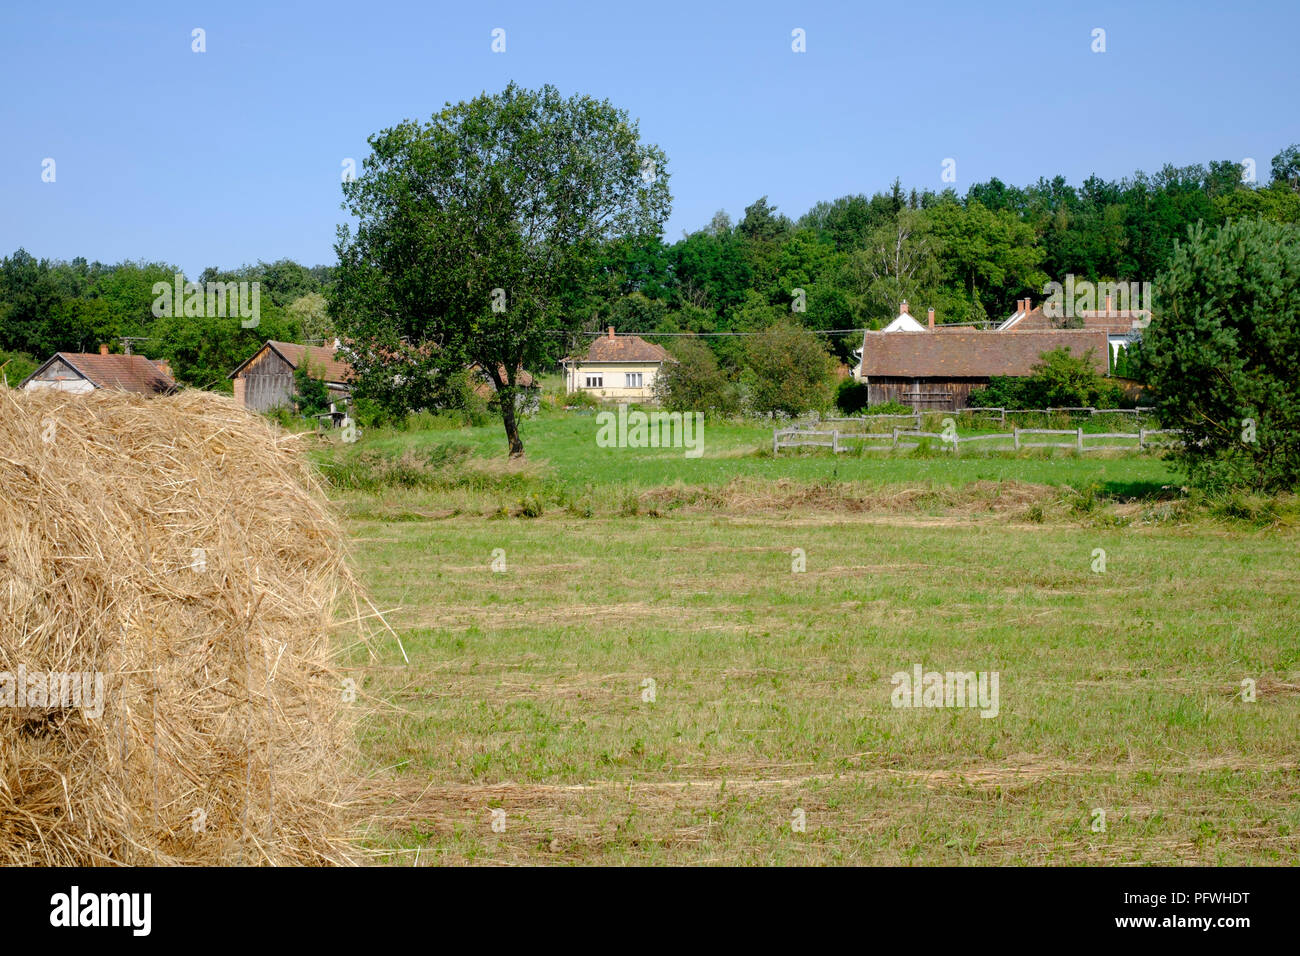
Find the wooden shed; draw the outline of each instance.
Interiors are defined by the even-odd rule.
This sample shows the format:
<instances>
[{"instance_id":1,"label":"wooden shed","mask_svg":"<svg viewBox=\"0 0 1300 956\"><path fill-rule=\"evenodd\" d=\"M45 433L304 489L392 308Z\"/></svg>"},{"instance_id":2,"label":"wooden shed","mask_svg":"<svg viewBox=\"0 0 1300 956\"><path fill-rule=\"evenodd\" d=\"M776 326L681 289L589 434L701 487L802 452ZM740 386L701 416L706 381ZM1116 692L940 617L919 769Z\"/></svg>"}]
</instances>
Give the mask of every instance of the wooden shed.
<instances>
[{"instance_id":1,"label":"wooden shed","mask_svg":"<svg viewBox=\"0 0 1300 956\"><path fill-rule=\"evenodd\" d=\"M166 360L152 360L136 354L110 354L107 346L101 346L99 353L56 353L19 384L23 390L53 389L73 393L84 393L99 389L119 390L149 395L168 394L178 389Z\"/></svg>"},{"instance_id":2,"label":"wooden shed","mask_svg":"<svg viewBox=\"0 0 1300 956\"><path fill-rule=\"evenodd\" d=\"M336 358L336 348L301 345L268 340L258 351L234 370L229 377L233 380L235 397L244 407L257 412L265 412L277 407L291 407L296 396L294 371L305 362L310 375L325 382L332 402L341 409L349 403L351 392L351 365Z\"/></svg>"},{"instance_id":3,"label":"wooden shed","mask_svg":"<svg viewBox=\"0 0 1300 956\"><path fill-rule=\"evenodd\" d=\"M865 332L859 380L868 385L868 404L895 401L917 409L954 410L966 407L971 390L987 385L992 376L1028 377L1044 352L1065 348L1079 358L1091 351L1091 361L1100 374L1107 374L1109 349L1105 330L1054 330L993 332L980 330L936 327L933 331Z\"/></svg>"}]
</instances>

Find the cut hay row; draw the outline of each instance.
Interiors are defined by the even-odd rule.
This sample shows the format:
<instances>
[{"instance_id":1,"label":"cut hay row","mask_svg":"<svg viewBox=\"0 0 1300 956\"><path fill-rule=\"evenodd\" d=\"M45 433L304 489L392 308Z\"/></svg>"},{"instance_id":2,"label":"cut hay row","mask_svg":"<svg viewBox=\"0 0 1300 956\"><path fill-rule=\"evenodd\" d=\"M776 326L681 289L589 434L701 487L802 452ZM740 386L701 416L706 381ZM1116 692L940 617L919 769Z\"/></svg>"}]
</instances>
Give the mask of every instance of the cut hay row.
<instances>
[{"instance_id":1,"label":"cut hay row","mask_svg":"<svg viewBox=\"0 0 1300 956\"><path fill-rule=\"evenodd\" d=\"M351 862L343 811L354 787L353 727L331 635L336 607L355 595L337 527L291 439L227 399L192 390L163 399L104 392L78 396L0 389L0 865L229 864L310 864ZM53 680L49 675L87 675L81 699Z\"/></svg>"},{"instance_id":2,"label":"cut hay row","mask_svg":"<svg viewBox=\"0 0 1300 956\"><path fill-rule=\"evenodd\" d=\"M735 478L722 487L678 486L654 489L639 495L641 507L662 510L679 507L726 511L732 513L806 511L838 511L872 513L895 513L930 508L952 511L1015 511L1027 505L1060 497L1059 489L1027 482L978 480L958 488L930 485L895 486L876 488L845 483L813 483L782 479L774 481L751 478Z\"/></svg>"}]
</instances>

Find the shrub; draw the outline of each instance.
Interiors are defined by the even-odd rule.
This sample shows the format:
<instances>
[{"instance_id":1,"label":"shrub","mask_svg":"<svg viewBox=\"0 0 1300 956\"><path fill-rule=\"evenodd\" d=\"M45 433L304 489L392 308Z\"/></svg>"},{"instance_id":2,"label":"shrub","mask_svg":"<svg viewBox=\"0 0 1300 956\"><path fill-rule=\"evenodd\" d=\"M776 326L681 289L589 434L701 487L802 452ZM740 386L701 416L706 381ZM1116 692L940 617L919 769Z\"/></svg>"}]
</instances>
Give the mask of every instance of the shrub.
<instances>
[{"instance_id":1,"label":"shrub","mask_svg":"<svg viewBox=\"0 0 1300 956\"><path fill-rule=\"evenodd\" d=\"M309 361L304 361L293 373L296 394L295 405L300 415L309 418L329 411L331 402L328 389L324 381L311 375L311 369Z\"/></svg>"},{"instance_id":2,"label":"shrub","mask_svg":"<svg viewBox=\"0 0 1300 956\"><path fill-rule=\"evenodd\" d=\"M584 390L579 390L567 395L564 400L566 406L576 408L596 408L600 406L600 401L594 396Z\"/></svg>"},{"instance_id":3,"label":"shrub","mask_svg":"<svg viewBox=\"0 0 1300 956\"><path fill-rule=\"evenodd\" d=\"M912 406L894 401L889 401L869 407L868 413L874 415L911 415L915 411Z\"/></svg>"},{"instance_id":4,"label":"shrub","mask_svg":"<svg viewBox=\"0 0 1300 956\"><path fill-rule=\"evenodd\" d=\"M809 331L793 324L787 319L783 319L749 338L744 349L744 372L741 380L746 386L752 410L760 414L783 412L790 415L796 415L812 410L821 411L828 407L830 400L830 377L833 367L833 361L824 343Z\"/></svg>"},{"instance_id":5,"label":"shrub","mask_svg":"<svg viewBox=\"0 0 1300 956\"><path fill-rule=\"evenodd\" d=\"M1081 356L1075 356L1066 348L1043 352L1029 377L993 377L987 386L972 390L967 400L968 407L999 407L1013 409L1041 409L1049 407L1080 407L1117 408L1125 402L1122 388L1097 372L1092 363L1092 350Z\"/></svg>"},{"instance_id":6,"label":"shrub","mask_svg":"<svg viewBox=\"0 0 1300 956\"><path fill-rule=\"evenodd\" d=\"M868 406L869 387L864 383L859 383L849 378L840 382L835 393L835 406L847 415L857 414Z\"/></svg>"},{"instance_id":7,"label":"shrub","mask_svg":"<svg viewBox=\"0 0 1300 956\"><path fill-rule=\"evenodd\" d=\"M739 401L737 390L720 368L712 350L697 339L683 338L671 349L677 363L665 363L656 379L656 398L666 410L683 412L698 411L722 415L730 415L738 411Z\"/></svg>"},{"instance_id":8,"label":"shrub","mask_svg":"<svg viewBox=\"0 0 1300 956\"><path fill-rule=\"evenodd\" d=\"M39 367L39 362L31 355L21 352L0 352L0 380L7 381L9 387L15 388Z\"/></svg>"}]
</instances>

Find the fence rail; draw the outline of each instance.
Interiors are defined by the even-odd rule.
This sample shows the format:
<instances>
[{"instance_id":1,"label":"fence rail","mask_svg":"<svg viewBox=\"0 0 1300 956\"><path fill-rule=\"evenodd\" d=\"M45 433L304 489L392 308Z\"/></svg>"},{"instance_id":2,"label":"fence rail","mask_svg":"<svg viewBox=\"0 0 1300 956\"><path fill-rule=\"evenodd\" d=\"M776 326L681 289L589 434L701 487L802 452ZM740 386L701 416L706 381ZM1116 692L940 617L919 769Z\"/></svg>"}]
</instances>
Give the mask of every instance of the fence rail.
<instances>
[{"instance_id":1,"label":"fence rail","mask_svg":"<svg viewBox=\"0 0 1300 956\"><path fill-rule=\"evenodd\" d=\"M1002 407L971 407L955 410L952 414L959 415L963 413L988 412L998 413L1000 420L1005 422L1008 414L1016 415L1033 414L1051 414L1060 412L1081 413L1087 413L1091 416L1102 414L1127 414L1140 415L1154 411L1154 406L1138 406L1131 409L1100 409L1092 407L1050 407L1042 409L1010 409Z\"/></svg>"},{"instance_id":2,"label":"fence rail","mask_svg":"<svg viewBox=\"0 0 1300 956\"><path fill-rule=\"evenodd\" d=\"M1136 432L1086 433L1081 429L1023 429L1016 427L1009 433L962 436L923 431L919 428L903 428L895 426L890 433L843 433L839 430L819 431L806 427L774 428L773 439L773 455L778 455L781 448L808 447L828 447L835 453L849 450L848 442L885 439L890 444L857 446L862 450L888 450L917 448L920 441L900 441L900 439L925 438L938 439L945 450L960 454L960 445L972 442L995 440L1011 440L1014 451L1026 448L1071 448L1080 453L1111 450L1144 450L1148 448L1168 447L1178 441L1149 441L1150 436L1179 435L1178 429L1140 429ZM1072 436L1072 441L1025 441L1022 436L1066 436ZM1088 439L1121 439L1136 440L1137 444L1088 444Z\"/></svg>"}]
</instances>

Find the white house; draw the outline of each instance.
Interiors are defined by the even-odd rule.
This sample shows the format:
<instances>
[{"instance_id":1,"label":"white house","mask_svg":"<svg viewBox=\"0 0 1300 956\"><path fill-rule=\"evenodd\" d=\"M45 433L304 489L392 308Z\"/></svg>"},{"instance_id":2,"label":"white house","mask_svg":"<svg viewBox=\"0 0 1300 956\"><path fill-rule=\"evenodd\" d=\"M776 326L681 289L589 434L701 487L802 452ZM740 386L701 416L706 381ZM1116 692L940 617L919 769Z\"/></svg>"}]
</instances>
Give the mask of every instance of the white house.
<instances>
[{"instance_id":1,"label":"white house","mask_svg":"<svg viewBox=\"0 0 1300 956\"><path fill-rule=\"evenodd\" d=\"M601 400L620 402L643 402L653 400L655 381L665 362L677 362L664 348L633 335L616 336L614 326L609 326L606 334L596 337L589 347L585 356L566 359L561 363L565 370L566 393L583 391Z\"/></svg>"}]
</instances>

